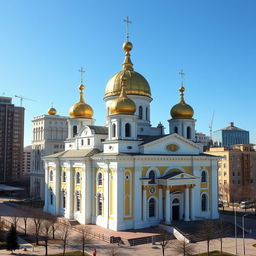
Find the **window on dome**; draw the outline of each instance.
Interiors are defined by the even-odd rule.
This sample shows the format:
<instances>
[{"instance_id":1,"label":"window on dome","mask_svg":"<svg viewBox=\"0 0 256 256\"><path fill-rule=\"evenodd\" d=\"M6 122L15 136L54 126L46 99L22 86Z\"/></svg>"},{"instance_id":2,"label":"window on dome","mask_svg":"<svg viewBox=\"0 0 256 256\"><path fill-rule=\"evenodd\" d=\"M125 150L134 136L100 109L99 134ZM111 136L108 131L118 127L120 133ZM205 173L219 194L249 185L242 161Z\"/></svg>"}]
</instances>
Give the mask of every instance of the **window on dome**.
<instances>
[{"instance_id":1,"label":"window on dome","mask_svg":"<svg viewBox=\"0 0 256 256\"><path fill-rule=\"evenodd\" d=\"M149 180L150 178L149 184L155 184L155 173L152 169L149 173Z\"/></svg>"},{"instance_id":2,"label":"window on dome","mask_svg":"<svg viewBox=\"0 0 256 256\"><path fill-rule=\"evenodd\" d=\"M191 127L187 127L187 139L191 139Z\"/></svg>"},{"instance_id":3,"label":"window on dome","mask_svg":"<svg viewBox=\"0 0 256 256\"><path fill-rule=\"evenodd\" d=\"M148 112L148 108L146 108L146 120L149 120Z\"/></svg>"},{"instance_id":4,"label":"window on dome","mask_svg":"<svg viewBox=\"0 0 256 256\"><path fill-rule=\"evenodd\" d=\"M126 123L125 128L125 137L130 137L131 135L131 125L128 123Z\"/></svg>"},{"instance_id":5,"label":"window on dome","mask_svg":"<svg viewBox=\"0 0 256 256\"><path fill-rule=\"evenodd\" d=\"M139 106L139 119L142 119L143 117L143 110L142 106Z\"/></svg>"},{"instance_id":6,"label":"window on dome","mask_svg":"<svg viewBox=\"0 0 256 256\"><path fill-rule=\"evenodd\" d=\"M116 124L113 124L112 127L112 137L116 137Z\"/></svg>"},{"instance_id":7,"label":"window on dome","mask_svg":"<svg viewBox=\"0 0 256 256\"><path fill-rule=\"evenodd\" d=\"M75 124L73 127L73 136L74 138L77 134L77 126Z\"/></svg>"},{"instance_id":8,"label":"window on dome","mask_svg":"<svg viewBox=\"0 0 256 256\"><path fill-rule=\"evenodd\" d=\"M155 199L151 198L149 201L149 217L155 217Z\"/></svg>"},{"instance_id":9,"label":"window on dome","mask_svg":"<svg viewBox=\"0 0 256 256\"><path fill-rule=\"evenodd\" d=\"M178 135L178 127L175 126L174 129L174 133L177 133Z\"/></svg>"}]
</instances>

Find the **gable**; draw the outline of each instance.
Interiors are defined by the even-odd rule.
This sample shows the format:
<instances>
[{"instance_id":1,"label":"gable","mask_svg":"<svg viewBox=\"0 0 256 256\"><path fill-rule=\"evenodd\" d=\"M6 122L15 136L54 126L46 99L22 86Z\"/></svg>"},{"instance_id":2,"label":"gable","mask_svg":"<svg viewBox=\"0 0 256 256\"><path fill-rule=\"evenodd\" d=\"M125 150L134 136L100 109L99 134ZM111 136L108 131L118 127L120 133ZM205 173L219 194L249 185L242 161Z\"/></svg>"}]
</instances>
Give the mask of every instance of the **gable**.
<instances>
[{"instance_id":1,"label":"gable","mask_svg":"<svg viewBox=\"0 0 256 256\"><path fill-rule=\"evenodd\" d=\"M155 140L148 143L142 144L140 147L141 153L148 154L157 154L178 155L197 155L201 153L200 146L197 144L177 134L172 134Z\"/></svg>"}]
</instances>

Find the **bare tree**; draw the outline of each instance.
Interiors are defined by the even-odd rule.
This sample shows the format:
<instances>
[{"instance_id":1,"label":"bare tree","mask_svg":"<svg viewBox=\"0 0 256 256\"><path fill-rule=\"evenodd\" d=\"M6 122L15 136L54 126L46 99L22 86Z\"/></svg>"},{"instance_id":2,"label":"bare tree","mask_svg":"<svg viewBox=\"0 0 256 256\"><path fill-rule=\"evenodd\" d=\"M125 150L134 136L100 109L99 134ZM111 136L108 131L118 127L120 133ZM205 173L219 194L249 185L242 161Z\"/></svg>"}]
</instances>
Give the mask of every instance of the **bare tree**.
<instances>
[{"instance_id":1,"label":"bare tree","mask_svg":"<svg viewBox=\"0 0 256 256\"><path fill-rule=\"evenodd\" d=\"M63 256L65 255L66 249L66 245L67 245L70 234L70 226L64 224L62 228L61 227L62 232L61 234L61 238L63 245Z\"/></svg>"},{"instance_id":2,"label":"bare tree","mask_svg":"<svg viewBox=\"0 0 256 256\"><path fill-rule=\"evenodd\" d=\"M119 256L120 255L118 251L118 248L117 248L113 246L111 246L111 247L108 251L106 255L109 256Z\"/></svg>"},{"instance_id":3,"label":"bare tree","mask_svg":"<svg viewBox=\"0 0 256 256\"><path fill-rule=\"evenodd\" d=\"M31 213L31 208L26 206L22 206L21 211L22 209L21 218L23 219L24 225L24 233L26 236L27 232L27 227L29 216L30 211Z\"/></svg>"},{"instance_id":4,"label":"bare tree","mask_svg":"<svg viewBox=\"0 0 256 256\"><path fill-rule=\"evenodd\" d=\"M32 217L33 215L32 220L34 224L35 230L34 234L35 234L36 241L36 245L39 245L39 238L42 225L43 219L43 215L41 211L41 210L34 208L33 207L32 215Z\"/></svg>"},{"instance_id":5,"label":"bare tree","mask_svg":"<svg viewBox=\"0 0 256 256\"><path fill-rule=\"evenodd\" d=\"M45 255L47 256L48 254L48 242L50 239L51 234L52 230L52 223L48 220L44 220L42 223L42 224L41 228L40 233L42 236L45 243Z\"/></svg>"},{"instance_id":6,"label":"bare tree","mask_svg":"<svg viewBox=\"0 0 256 256\"><path fill-rule=\"evenodd\" d=\"M161 247L162 251L162 256L166 255L165 254L165 252L166 248L170 247L170 234L164 231L165 232L161 232L161 239L159 243Z\"/></svg>"},{"instance_id":7,"label":"bare tree","mask_svg":"<svg viewBox=\"0 0 256 256\"><path fill-rule=\"evenodd\" d=\"M14 215L12 217L12 223L16 231L17 231L17 225L19 220L19 216L18 218L15 212Z\"/></svg>"},{"instance_id":8,"label":"bare tree","mask_svg":"<svg viewBox=\"0 0 256 256\"><path fill-rule=\"evenodd\" d=\"M189 243L184 239L183 241L178 241L178 240L174 242L172 246L173 250L176 254L186 256L190 256L194 255L195 252L194 247L193 245Z\"/></svg>"},{"instance_id":9,"label":"bare tree","mask_svg":"<svg viewBox=\"0 0 256 256\"><path fill-rule=\"evenodd\" d=\"M81 238L80 238L82 245L82 255L85 256L85 248L86 244L88 244L90 240L88 234L86 227L85 229L84 227L81 231Z\"/></svg>"}]
</instances>

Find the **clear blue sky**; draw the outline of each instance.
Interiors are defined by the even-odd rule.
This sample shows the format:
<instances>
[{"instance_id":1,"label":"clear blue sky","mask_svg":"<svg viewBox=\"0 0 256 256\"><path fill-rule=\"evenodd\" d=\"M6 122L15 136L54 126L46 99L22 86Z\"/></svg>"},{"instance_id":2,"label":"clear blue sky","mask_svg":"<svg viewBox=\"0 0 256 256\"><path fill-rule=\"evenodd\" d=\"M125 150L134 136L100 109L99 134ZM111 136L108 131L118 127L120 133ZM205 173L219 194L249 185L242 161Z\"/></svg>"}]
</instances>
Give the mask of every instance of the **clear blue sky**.
<instances>
[{"instance_id":1,"label":"clear blue sky","mask_svg":"<svg viewBox=\"0 0 256 256\"><path fill-rule=\"evenodd\" d=\"M82 66L86 69L85 80L85 99L94 109L94 117L99 125L103 125L105 121L104 89L109 78L120 70L124 55L121 45L125 39L125 26L123 19L128 15L132 21L130 28L130 38L133 43L132 60L136 71L144 75L150 84L153 98L151 106L151 124L156 125L160 121L167 127L167 121L170 117L170 108L179 101L178 89L180 81L178 73L182 67L185 72L185 101L194 107L197 131L209 134L209 124L214 110L216 112L212 129L216 130L227 126L227 122L234 121L237 126L250 131L251 142L256 142L255 126L256 122L256 85L255 71L256 59L256 0L250 0L137 0L124 1L120 0L35 0L0 0L0 95L11 96L17 94L37 101L23 101L26 110L25 131L25 146L31 143L31 121L33 117L46 113L52 102L60 115L68 115L69 107L78 101L78 87L80 80L80 75L77 70ZM14 97L13 102L18 106L19 100Z\"/></svg>"}]
</instances>

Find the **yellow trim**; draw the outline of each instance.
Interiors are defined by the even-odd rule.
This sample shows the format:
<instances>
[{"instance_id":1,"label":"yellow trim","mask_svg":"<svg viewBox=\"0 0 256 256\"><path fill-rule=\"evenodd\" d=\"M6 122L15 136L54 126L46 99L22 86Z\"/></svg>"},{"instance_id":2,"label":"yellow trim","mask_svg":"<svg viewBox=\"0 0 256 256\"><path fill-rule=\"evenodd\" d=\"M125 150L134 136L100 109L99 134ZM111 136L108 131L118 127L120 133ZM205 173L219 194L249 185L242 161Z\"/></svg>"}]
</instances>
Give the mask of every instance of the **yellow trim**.
<instances>
[{"instance_id":1,"label":"yellow trim","mask_svg":"<svg viewBox=\"0 0 256 256\"><path fill-rule=\"evenodd\" d=\"M203 182L205 183L201 183L201 188L207 188L208 186L207 182Z\"/></svg>"},{"instance_id":2,"label":"yellow trim","mask_svg":"<svg viewBox=\"0 0 256 256\"><path fill-rule=\"evenodd\" d=\"M142 172L142 177L145 177L148 169L150 168L148 167L143 167Z\"/></svg>"},{"instance_id":3,"label":"yellow trim","mask_svg":"<svg viewBox=\"0 0 256 256\"><path fill-rule=\"evenodd\" d=\"M114 214L115 204L114 182L115 176L114 177L114 172L111 168L110 171L109 179L110 177L109 184L109 189L110 189L109 193L110 197L109 196L110 202L109 201L110 206L109 212L110 216L109 219L111 219Z\"/></svg>"},{"instance_id":4,"label":"yellow trim","mask_svg":"<svg viewBox=\"0 0 256 256\"><path fill-rule=\"evenodd\" d=\"M192 175L192 167L190 166L182 166L181 168L185 170L186 173Z\"/></svg>"},{"instance_id":5,"label":"yellow trim","mask_svg":"<svg viewBox=\"0 0 256 256\"><path fill-rule=\"evenodd\" d=\"M158 166L156 168L159 170L161 177L164 173L168 168L168 166Z\"/></svg>"},{"instance_id":6,"label":"yellow trim","mask_svg":"<svg viewBox=\"0 0 256 256\"><path fill-rule=\"evenodd\" d=\"M133 220L133 217L124 217L123 220Z\"/></svg>"}]
</instances>

